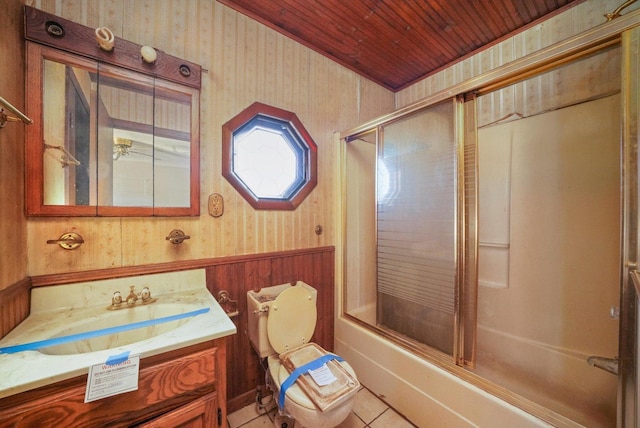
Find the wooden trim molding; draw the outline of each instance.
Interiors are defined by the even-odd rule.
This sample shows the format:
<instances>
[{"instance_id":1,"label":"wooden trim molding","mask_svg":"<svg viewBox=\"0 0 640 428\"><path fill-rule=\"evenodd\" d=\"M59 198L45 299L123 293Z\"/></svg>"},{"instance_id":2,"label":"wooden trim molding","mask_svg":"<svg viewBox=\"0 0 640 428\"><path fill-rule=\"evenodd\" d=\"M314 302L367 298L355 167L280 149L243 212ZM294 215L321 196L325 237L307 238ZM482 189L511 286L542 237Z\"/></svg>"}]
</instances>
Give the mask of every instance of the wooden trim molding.
<instances>
[{"instance_id":1,"label":"wooden trim molding","mask_svg":"<svg viewBox=\"0 0 640 428\"><path fill-rule=\"evenodd\" d=\"M34 276L30 278L32 287L57 285L80 282L150 274L204 268L214 265L232 264L260 259L272 259L309 254L324 253L336 251L333 246L312 248L260 254L253 254L181 261L123 267L110 268L76 272L71 272Z\"/></svg>"}]
</instances>

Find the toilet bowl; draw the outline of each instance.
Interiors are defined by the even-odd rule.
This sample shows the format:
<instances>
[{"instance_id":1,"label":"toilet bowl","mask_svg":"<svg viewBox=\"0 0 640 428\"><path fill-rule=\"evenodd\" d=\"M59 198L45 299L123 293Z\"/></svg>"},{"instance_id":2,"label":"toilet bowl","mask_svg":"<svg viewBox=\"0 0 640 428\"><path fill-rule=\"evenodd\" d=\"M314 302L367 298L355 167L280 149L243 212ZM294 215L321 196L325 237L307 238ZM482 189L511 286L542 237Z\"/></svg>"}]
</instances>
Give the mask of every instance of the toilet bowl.
<instances>
[{"instance_id":1,"label":"toilet bowl","mask_svg":"<svg viewBox=\"0 0 640 428\"><path fill-rule=\"evenodd\" d=\"M252 345L260 357L267 359L267 384L276 397L281 414L289 416L300 425L309 428L332 428L339 424L348 416L354 405L356 393L360 386L354 371L348 363L338 356L328 352L310 340L315 328L317 317L316 302L317 290L305 283L299 280L295 285L287 284L263 288L259 292L251 291L247 292L248 312L248 335Z\"/></svg>"}]
</instances>

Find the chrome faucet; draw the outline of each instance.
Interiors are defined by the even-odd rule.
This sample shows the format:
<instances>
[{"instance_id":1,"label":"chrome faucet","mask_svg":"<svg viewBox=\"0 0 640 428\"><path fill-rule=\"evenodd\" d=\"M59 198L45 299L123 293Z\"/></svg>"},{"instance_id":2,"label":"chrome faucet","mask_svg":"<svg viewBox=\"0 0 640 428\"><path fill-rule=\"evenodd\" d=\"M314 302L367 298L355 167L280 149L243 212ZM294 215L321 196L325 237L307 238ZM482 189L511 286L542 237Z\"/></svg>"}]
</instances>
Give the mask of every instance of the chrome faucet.
<instances>
[{"instance_id":1,"label":"chrome faucet","mask_svg":"<svg viewBox=\"0 0 640 428\"><path fill-rule=\"evenodd\" d=\"M153 303L158 299L152 298L150 290L148 287L144 287L140 293L136 293L134 285L130 286L130 291L126 298L124 301L122 295L118 290L113 293L111 305L106 308L109 310L115 310L129 307L133 307L137 305L141 305Z\"/></svg>"}]
</instances>

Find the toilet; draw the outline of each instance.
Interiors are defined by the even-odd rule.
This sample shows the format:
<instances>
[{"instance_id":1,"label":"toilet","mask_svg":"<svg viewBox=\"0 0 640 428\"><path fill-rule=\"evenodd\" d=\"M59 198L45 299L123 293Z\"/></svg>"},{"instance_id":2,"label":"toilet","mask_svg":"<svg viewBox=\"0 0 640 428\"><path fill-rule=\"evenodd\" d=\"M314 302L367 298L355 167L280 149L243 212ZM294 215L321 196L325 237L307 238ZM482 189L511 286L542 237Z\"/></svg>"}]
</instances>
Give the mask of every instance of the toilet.
<instances>
[{"instance_id":1,"label":"toilet","mask_svg":"<svg viewBox=\"0 0 640 428\"><path fill-rule=\"evenodd\" d=\"M280 416L286 416L296 421L296 428L333 428L346 419L353 407L360 384L352 367L340 357L325 350L318 345L310 341L316 326L317 314L316 304L317 290L302 281L298 281L295 285L283 284L247 292L248 318L248 334L250 342L260 358L267 358L267 385L273 392L278 404Z\"/></svg>"}]
</instances>

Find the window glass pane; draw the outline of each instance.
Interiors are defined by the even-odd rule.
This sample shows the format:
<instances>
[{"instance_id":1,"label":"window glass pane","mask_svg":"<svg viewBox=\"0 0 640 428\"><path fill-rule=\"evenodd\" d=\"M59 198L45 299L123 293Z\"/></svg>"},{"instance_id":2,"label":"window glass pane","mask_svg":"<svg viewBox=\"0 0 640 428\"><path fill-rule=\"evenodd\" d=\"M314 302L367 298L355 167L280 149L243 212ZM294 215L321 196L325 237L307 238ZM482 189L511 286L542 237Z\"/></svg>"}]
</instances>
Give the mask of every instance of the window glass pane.
<instances>
[{"instance_id":1,"label":"window glass pane","mask_svg":"<svg viewBox=\"0 0 640 428\"><path fill-rule=\"evenodd\" d=\"M282 133L260 128L254 128L234 139L234 170L237 175L256 196L262 198L286 198L291 186L295 184L298 176L298 163L296 154L290 143L284 139Z\"/></svg>"},{"instance_id":2,"label":"window glass pane","mask_svg":"<svg viewBox=\"0 0 640 428\"><path fill-rule=\"evenodd\" d=\"M223 125L222 174L242 196L248 202L256 209L269 209L294 210L314 188L317 182L317 146L294 113L256 102L241 112Z\"/></svg>"}]
</instances>

